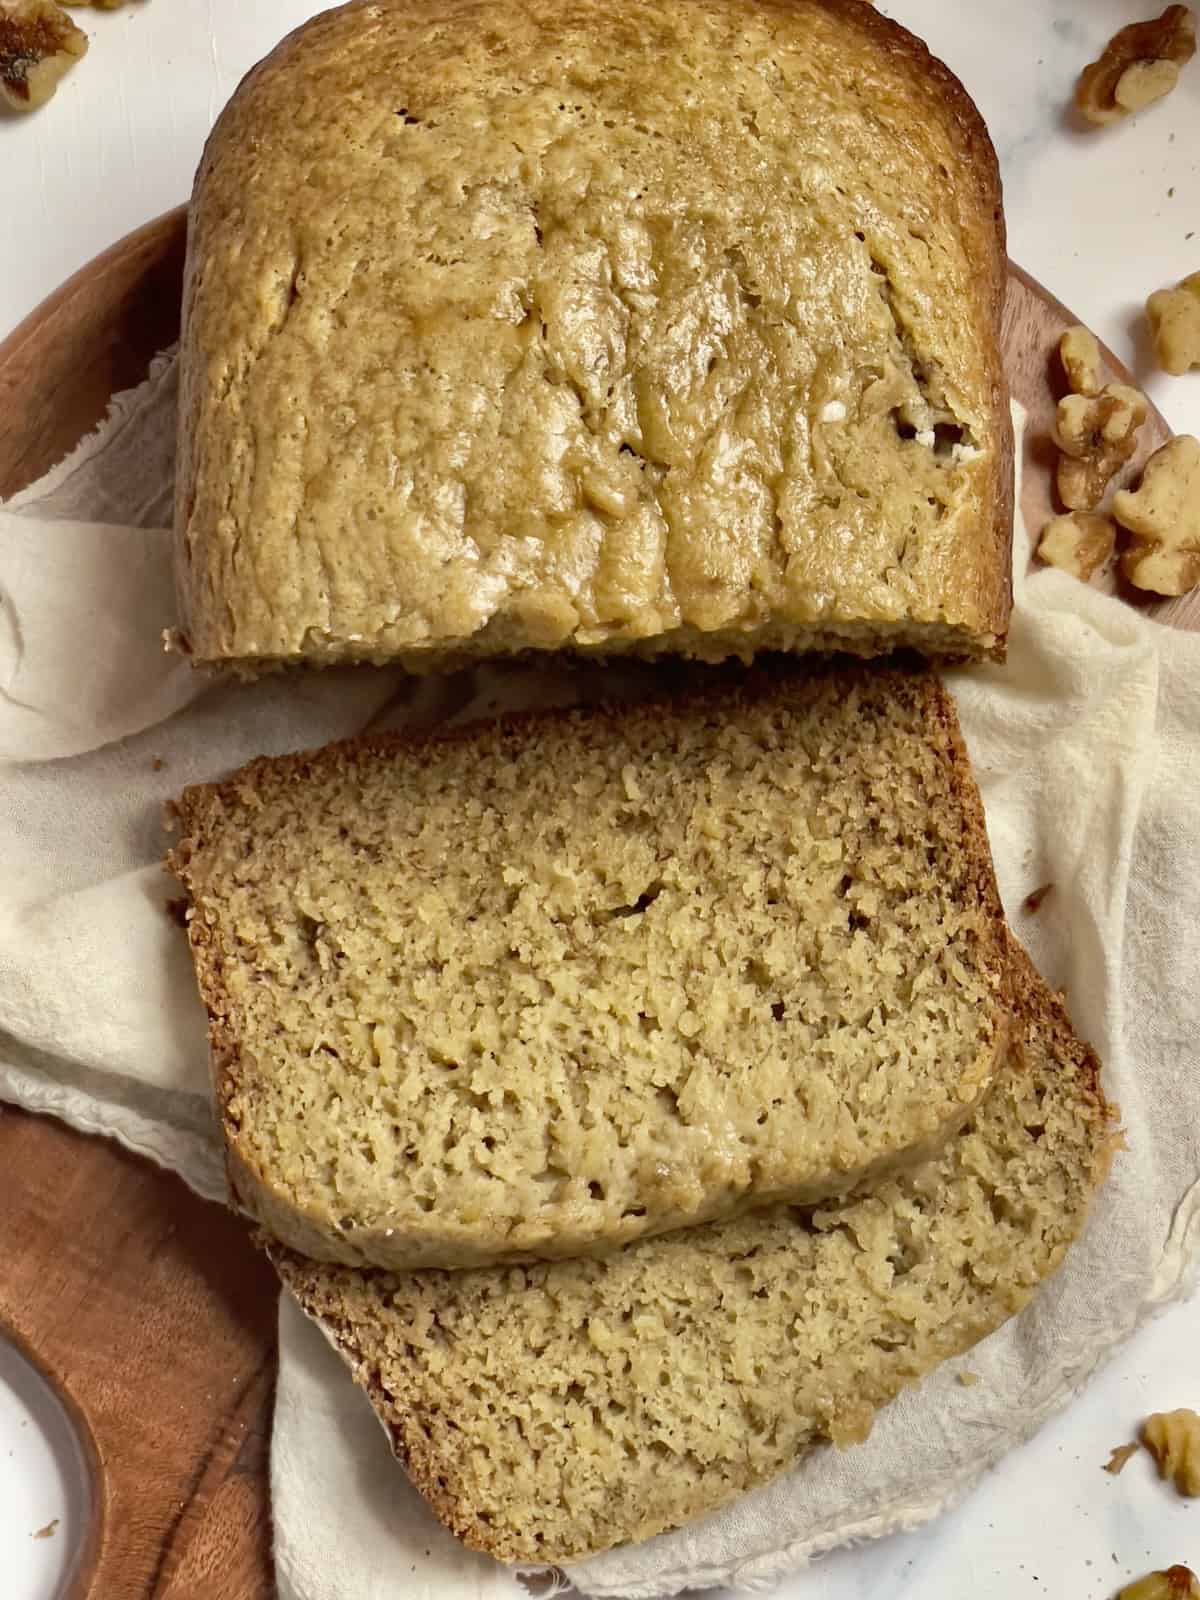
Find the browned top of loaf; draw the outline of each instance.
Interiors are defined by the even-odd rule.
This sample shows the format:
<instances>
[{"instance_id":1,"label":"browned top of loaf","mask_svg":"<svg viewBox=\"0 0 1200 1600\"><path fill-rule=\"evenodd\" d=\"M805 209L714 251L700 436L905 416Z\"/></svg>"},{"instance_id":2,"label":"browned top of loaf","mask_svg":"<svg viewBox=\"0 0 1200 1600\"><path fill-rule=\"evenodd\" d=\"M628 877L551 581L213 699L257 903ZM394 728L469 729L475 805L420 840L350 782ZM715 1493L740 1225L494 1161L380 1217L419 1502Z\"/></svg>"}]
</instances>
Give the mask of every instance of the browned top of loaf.
<instances>
[{"instance_id":1,"label":"browned top of loaf","mask_svg":"<svg viewBox=\"0 0 1200 1600\"><path fill-rule=\"evenodd\" d=\"M607 1259L498 1270L396 1276L320 1266L272 1247L283 1280L333 1337L389 1429L396 1452L441 1519L469 1544L509 1561L558 1563L672 1528L783 1472L804 1450L828 1440L843 1446L866 1437L877 1409L944 1360L967 1349L1022 1307L1076 1237L1117 1145L1094 1054L1074 1036L1062 1008L1013 942L1019 1038L983 1105L937 1160L814 1213L785 1209L643 1242Z\"/></svg>"},{"instance_id":2,"label":"browned top of loaf","mask_svg":"<svg viewBox=\"0 0 1200 1600\"><path fill-rule=\"evenodd\" d=\"M981 810L948 696L934 675L862 671L807 673L706 676L679 700L481 723L450 738L368 740L254 764L224 784L186 792L173 864L192 896L189 928L203 997L211 1014L217 1088L238 1199L284 1241L318 1258L409 1267L579 1254L779 1198L811 1201L850 1188L866 1171L917 1158L945 1140L986 1087L1006 1030L1000 917Z\"/></svg>"},{"instance_id":3,"label":"browned top of loaf","mask_svg":"<svg viewBox=\"0 0 1200 1600\"><path fill-rule=\"evenodd\" d=\"M996 161L980 118L958 81L912 35L857 0L384 0L327 12L293 34L243 83L212 133L192 197L184 313L177 564L184 626L199 660L400 658L411 664L526 648L676 650L713 657L767 647L877 650L912 641L940 653L979 654L1002 650L1009 605L1011 434L998 345L1006 260Z\"/></svg>"}]
</instances>

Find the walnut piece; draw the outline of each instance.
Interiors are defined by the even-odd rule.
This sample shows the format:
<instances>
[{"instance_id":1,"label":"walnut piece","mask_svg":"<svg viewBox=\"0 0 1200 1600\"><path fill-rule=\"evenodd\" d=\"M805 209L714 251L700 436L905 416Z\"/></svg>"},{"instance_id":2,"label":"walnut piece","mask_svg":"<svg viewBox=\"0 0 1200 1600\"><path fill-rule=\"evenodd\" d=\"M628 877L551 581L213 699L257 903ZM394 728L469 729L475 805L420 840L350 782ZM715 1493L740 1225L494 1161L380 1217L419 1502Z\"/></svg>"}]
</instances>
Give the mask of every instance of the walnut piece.
<instances>
[{"instance_id":1,"label":"walnut piece","mask_svg":"<svg viewBox=\"0 0 1200 1600\"><path fill-rule=\"evenodd\" d=\"M50 99L62 77L88 50L88 38L53 0L0 0L0 99L12 109L26 111L35 109Z\"/></svg>"},{"instance_id":2,"label":"walnut piece","mask_svg":"<svg viewBox=\"0 0 1200 1600\"><path fill-rule=\"evenodd\" d=\"M1142 1429L1142 1440L1154 1456L1161 1478L1171 1477L1179 1494L1188 1497L1200 1496L1200 1418L1194 1410L1183 1408L1174 1411L1154 1414L1147 1418Z\"/></svg>"},{"instance_id":3,"label":"walnut piece","mask_svg":"<svg viewBox=\"0 0 1200 1600\"><path fill-rule=\"evenodd\" d=\"M1147 404L1140 392L1121 383L1108 383L1095 395L1068 394L1059 402L1056 419L1056 436L1061 452L1057 476L1058 493L1068 510L1096 510L1112 477L1129 461L1136 449L1138 431L1147 416Z\"/></svg>"},{"instance_id":4,"label":"walnut piece","mask_svg":"<svg viewBox=\"0 0 1200 1600\"><path fill-rule=\"evenodd\" d=\"M1106 516L1091 512L1071 512L1053 519L1044 527L1037 549L1037 556L1042 562L1060 569L1085 582L1109 559L1115 547L1116 529L1112 521Z\"/></svg>"},{"instance_id":5,"label":"walnut piece","mask_svg":"<svg viewBox=\"0 0 1200 1600\"><path fill-rule=\"evenodd\" d=\"M1109 1460L1104 1465L1102 1470L1114 1476L1119 1475L1132 1457L1140 1448L1136 1441L1121 1445L1112 1449Z\"/></svg>"},{"instance_id":6,"label":"walnut piece","mask_svg":"<svg viewBox=\"0 0 1200 1600\"><path fill-rule=\"evenodd\" d=\"M1181 1565L1174 1565L1167 1569L1153 1572L1125 1587L1118 1593L1117 1600L1200 1600L1200 1584L1190 1569Z\"/></svg>"},{"instance_id":7,"label":"walnut piece","mask_svg":"<svg viewBox=\"0 0 1200 1600\"><path fill-rule=\"evenodd\" d=\"M1187 5L1169 5L1159 18L1128 25L1112 37L1099 59L1083 69L1075 90L1075 104L1086 119L1100 125L1112 123L1161 99L1175 87L1181 67L1191 59L1196 49L1195 23Z\"/></svg>"},{"instance_id":8,"label":"walnut piece","mask_svg":"<svg viewBox=\"0 0 1200 1600\"><path fill-rule=\"evenodd\" d=\"M1093 396L1100 392L1104 381L1101 355L1098 343L1094 335L1085 326L1077 325L1068 329L1062 336L1059 346L1060 357L1071 391L1078 395Z\"/></svg>"},{"instance_id":9,"label":"walnut piece","mask_svg":"<svg viewBox=\"0 0 1200 1600\"><path fill-rule=\"evenodd\" d=\"M1146 301L1146 310L1153 335L1158 363L1170 375L1183 375L1193 366L1200 366L1200 271L1182 280L1175 288L1156 291Z\"/></svg>"},{"instance_id":10,"label":"walnut piece","mask_svg":"<svg viewBox=\"0 0 1200 1600\"><path fill-rule=\"evenodd\" d=\"M1180 435L1172 439L1147 460L1138 491L1119 491L1113 498L1113 515L1134 537L1134 543L1121 556L1121 570L1129 582L1142 589L1167 596L1180 596L1200 583L1200 441L1190 435Z\"/></svg>"}]
</instances>

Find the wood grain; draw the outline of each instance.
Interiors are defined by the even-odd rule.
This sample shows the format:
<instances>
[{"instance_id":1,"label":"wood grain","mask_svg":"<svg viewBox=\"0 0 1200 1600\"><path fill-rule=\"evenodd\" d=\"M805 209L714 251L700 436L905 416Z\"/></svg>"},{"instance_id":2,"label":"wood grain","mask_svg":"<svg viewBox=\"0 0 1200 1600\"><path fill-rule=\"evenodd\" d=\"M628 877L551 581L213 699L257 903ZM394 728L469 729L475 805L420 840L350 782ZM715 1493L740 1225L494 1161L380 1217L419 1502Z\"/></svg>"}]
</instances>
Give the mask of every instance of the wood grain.
<instances>
[{"instance_id":1,"label":"wood grain","mask_svg":"<svg viewBox=\"0 0 1200 1600\"><path fill-rule=\"evenodd\" d=\"M178 338L182 274L186 239L186 211L179 207L124 238L73 276L36 309L0 347L0 500L39 478L101 419L113 394L142 382L153 356Z\"/></svg>"},{"instance_id":2,"label":"wood grain","mask_svg":"<svg viewBox=\"0 0 1200 1600\"><path fill-rule=\"evenodd\" d=\"M97 1597L188 1596L190 1600L247 1600L270 1592L270 1543L265 1474L274 1370L276 1285L272 1273L235 1216L192 1195L178 1179L108 1142L82 1136L60 1124L7 1108L0 1109L0 1213L5 1221L0 1293L0 1323L32 1357L63 1398L94 1468L95 1514L73 1593Z\"/></svg>"},{"instance_id":3,"label":"wood grain","mask_svg":"<svg viewBox=\"0 0 1200 1600\"><path fill-rule=\"evenodd\" d=\"M58 1123L4 1108L0 1110L0 1319L65 1397L93 1463L97 1487L95 1517L72 1594L99 1600L259 1600L271 1593L267 1467L277 1286L237 1219L192 1195L181 1182L108 1142L83 1138ZM186 220L179 209L119 243L58 290L0 348L0 499L38 478L101 418L111 393L141 381L154 354L177 337ZM1014 393L1029 413L1023 500L1033 526L1051 515L1051 459L1044 445L1059 381L1054 356L1060 332L1075 319L1020 270L1012 268L1005 322L1006 365ZM1197 600L1193 597L1148 608L1165 621L1197 626ZM1168 436L1156 412L1145 429L1143 456ZM1129 377L1110 354L1114 375Z\"/></svg>"}]
</instances>

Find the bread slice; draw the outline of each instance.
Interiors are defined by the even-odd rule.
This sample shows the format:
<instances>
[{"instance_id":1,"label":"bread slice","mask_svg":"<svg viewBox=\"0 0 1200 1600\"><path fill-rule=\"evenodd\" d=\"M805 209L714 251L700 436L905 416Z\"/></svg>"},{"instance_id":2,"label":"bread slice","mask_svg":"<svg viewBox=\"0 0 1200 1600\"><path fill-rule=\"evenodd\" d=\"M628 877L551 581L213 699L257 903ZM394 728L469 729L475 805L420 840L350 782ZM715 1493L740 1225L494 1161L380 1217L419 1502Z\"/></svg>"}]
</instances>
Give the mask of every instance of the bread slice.
<instances>
[{"instance_id":1,"label":"bread slice","mask_svg":"<svg viewBox=\"0 0 1200 1600\"><path fill-rule=\"evenodd\" d=\"M1010 603L1011 429L998 343L1006 261L997 163L981 119L960 84L910 33L856 0L380 0L330 11L295 32L240 86L209 139L192 198L182 340L177 570L182 631L196 660L250 668L270 662L401 661L414 669L534 648L742 658L764 648L880 654L905 644L942 657L1002 655Z\"/></svg>"},{"instance_id":2,"label":"bread slice","mask_svg":"<svg viewBox=\"0 0 1200 1600\"><path fill-rule=\"evenodd\" d=\"M407 1267L577 1255L783 1198L812 1202L938 1147L967 1116L1001 1056L1007 1019L1001 917L980 805L949 697L933 674L853 669L810 677L783 668L750 676L716 671L676 701L534 715L473 726L452 737L369 739L252 764L224 784L187 790L178 806L182 837L170 861L190 894L189 931L202 996L210 1014L215 1081L235 1197L278 1238L318 1259Z\"/></svg>"},{"instance_id":3,"label":"bread slice","mask_svg":"<svg viewBox=\"0 0 1200 1600\"><path fill-rule=\"evenodd\" d=\"M967 1349L1019 1310L1062 1259L1107 1168L1116 1142L1094 1055L1074 1037L1062 1007L1016 950L1019 1039L976 1117L933 1163L887 1180L865 1195L813 1212L785 1209L643 1242L607 1260L403 1277L316 1265L273 1245L270 1251L284 1283L331 1336L386 1425L395 1452L438 1516L467 1543L507 1561L559 1563L672 1528L779 1474L817 1441L850 1444L867 1436L876 1410L945 1359Z\"/></svg>"}]
</instances>

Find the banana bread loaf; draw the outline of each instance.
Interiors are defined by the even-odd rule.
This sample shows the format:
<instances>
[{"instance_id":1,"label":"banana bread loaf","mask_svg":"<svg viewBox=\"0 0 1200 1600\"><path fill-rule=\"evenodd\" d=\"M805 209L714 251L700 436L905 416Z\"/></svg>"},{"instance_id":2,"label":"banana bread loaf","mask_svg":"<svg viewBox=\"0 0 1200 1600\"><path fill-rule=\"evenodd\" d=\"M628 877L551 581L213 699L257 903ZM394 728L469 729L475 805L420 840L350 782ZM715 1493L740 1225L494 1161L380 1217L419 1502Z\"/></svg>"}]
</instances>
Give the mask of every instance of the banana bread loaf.
<instances>
[{"instance_id":1,"label":"banana bread loaf","mask_svg":"<svg viewBox=\"0 0 1200 1600\"><path fill-rule=\"evenodd\" d=\"M321 14L291 36L243 82L212 133L194 186L185 291L176 549L182 636L196 659L252 670L267 663L400 660L412 668L533 648L746 657L761 648L879 653L903 645L954 658L1002 654L1010 602L1011 432L998 343L1006 257L996 162L983 124L960 84L906 30L855 0L377 0Z\"/></svg>"}]
</instances>

